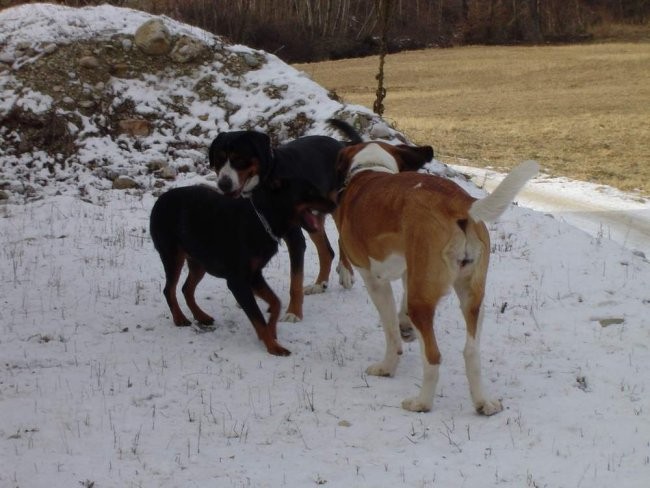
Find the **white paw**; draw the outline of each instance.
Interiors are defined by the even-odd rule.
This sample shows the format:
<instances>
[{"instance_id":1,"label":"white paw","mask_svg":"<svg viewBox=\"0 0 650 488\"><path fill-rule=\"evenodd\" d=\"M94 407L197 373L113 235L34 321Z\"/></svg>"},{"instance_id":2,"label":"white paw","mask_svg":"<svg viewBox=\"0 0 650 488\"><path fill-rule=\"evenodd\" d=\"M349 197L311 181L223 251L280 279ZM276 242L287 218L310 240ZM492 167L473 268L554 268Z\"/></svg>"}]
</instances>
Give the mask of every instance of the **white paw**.
<instances>
[{"instance_id":1,"label":"white paw","mask_svg":"<svg viewBox=\"0 0 650 488\"><path fill-rule=\"evenodd\" d=\"M280 321L283 322L296 323L301 321L301 318L294 314L295 313L288 312L283 316L281 317Z\"/></svg>"},{"instance_id":2,"label":"white paw","mask_svg":"<svg viewBox=\"0 0 650 488\"><path fill-rule=\"evenodd\" d=\"M385 377L394 376L395 370L397 368L387 366L384 362L381 362L371 365L366 369L366 373L373 376L380 376Z\"/></svg>"},{"instance_id":3,"label":"white paw","mask_svg":"<svg viewBox=\"0 0 650 488\"><path fill-rule=\"evenodd\" d=\"M337 268L337 272L339 276L339 282L341 286L345 289L351 289L354 283L354 276L345 266L339 265Z\"/></svg>"},{"instance_id":4,"label":"white paw","mask_svg":"<svg viewBox=\"0 0 650 488\"><path fill-rule=\"evenodd\" d=\"M323 293L327 290L328 286L328 283L329 282L325 281L320 283L316 283L312 285L306 286L304 289L304 294L307 295L319 294Z\"/></svg>"},{"instance_id":5,"label":"white paw","mask_svg":"<svg viewBox=\"0 0 650 488\"><path fill-rule=\"evenodd\" d=\"M431 401L426 402L421 400L419 397L414 397L403 400L401 405L403 409L414 412L427 412L431 410L432 405Z\"/></svg>"},{"instance_id":6,"label":"white paw","mask_svg":"<svg viewBox=\"0 0 650 488\"><path fill-rule=\"evenodd\" d=\"M500 412L503 410L503 406L501 400L497 399L490 399L479 403L475 406L477 413L488 416L490 416Z\"/></svg>"}]
</instances>

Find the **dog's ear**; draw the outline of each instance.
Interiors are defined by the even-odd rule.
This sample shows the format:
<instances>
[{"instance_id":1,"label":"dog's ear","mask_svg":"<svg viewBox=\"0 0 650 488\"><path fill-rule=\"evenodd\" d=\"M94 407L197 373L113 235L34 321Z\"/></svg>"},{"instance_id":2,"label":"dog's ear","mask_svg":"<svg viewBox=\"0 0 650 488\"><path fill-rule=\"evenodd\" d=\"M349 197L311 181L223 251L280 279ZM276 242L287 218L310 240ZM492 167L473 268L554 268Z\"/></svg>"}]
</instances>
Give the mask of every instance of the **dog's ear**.
<instances>
[{"instance_id":1,"label":"dog's ear","mask_svg":"<svg viewBox=\"0 0 650 488\"><path fill-rule=\"evenodd\" d=\"M432 146L410 146L401 144L395 147L399 154L398 163L400 171L416 171L422 168L427 163L433 159L434 153Z\"/></svg>"},{"instance_id":2,"label":"dog's ear","mask_svg":"<svg viewBox=\"0 0 650 488\"><path fill-rule=\"evenodd\" d=\"M208 154L209 166L213 169L215 169L217 164L217 154L218 150L224 146L227 137L227 133L219 133L215 139L214 138L209 148Z\"/></svg>"},{"instance_id":3,"label":"dog's ear","mask_svg":"<svg viewBox=\"0 0 650 488\"><path fill-rule=\"evenodd\" d=\"M271 141L269 135L255 131L249 132L251 143L254 148L260 163L261 177L263 180L267 177L273 167L272 160Z\"/></svg>"}]
</instances>

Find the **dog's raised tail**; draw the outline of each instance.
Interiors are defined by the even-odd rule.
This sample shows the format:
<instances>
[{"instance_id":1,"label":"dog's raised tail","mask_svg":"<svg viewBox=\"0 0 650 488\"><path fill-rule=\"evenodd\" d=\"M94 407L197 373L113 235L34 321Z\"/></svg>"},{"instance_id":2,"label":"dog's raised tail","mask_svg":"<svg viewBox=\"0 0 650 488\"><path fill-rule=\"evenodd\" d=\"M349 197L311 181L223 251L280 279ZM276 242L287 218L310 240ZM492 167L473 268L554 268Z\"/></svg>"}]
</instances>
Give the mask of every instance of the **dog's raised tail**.
<instances>
[{"instance_id":1,"label":"dog's raised tail","mask_svg":"<svg viewBox=\"0 0 650 488\"><path fill-rule=\"evenodd\" d=\"M473 203L469 210L470 217L475 221L492 222L502 215L515 198L518 193L529 180L539 172L539 164L535 161L530 160L522 163L511 171L490 195Z\"/></svg>"},{"instance_id":2,"label":"dog's raised tail","mask_svg":"<svg viewBox=\"0 0 650 488\"><path fill-rule=\"evenodd\" d=\"M359 133L353 126L346 122L339 119L331 118L327 119L327 123L341 132L348 138L351 144L358 144L363 142L363 138Z\"/></svg>"}]
</instances>

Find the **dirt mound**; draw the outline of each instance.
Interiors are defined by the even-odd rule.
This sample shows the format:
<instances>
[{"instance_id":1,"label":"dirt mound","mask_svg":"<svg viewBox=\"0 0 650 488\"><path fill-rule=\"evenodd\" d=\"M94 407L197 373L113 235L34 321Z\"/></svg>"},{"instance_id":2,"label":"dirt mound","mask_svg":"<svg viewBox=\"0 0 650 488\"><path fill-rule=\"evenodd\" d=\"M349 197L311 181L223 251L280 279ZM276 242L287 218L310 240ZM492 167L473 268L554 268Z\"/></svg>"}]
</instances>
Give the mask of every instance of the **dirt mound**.
<instances>
[{"instance_id":1,"label":"dirt mound","mask_svg":"<svg viewBox=\"0 0 650 488\"><path fill-rule=\"evenodd\" d=\"M109 6L76 9L52 5L38 4L0 11L0 99L4 100L0 105L0 187L5 197L14 200L75 191L85 198L97 200L97 190L121 187L150 190L166 186L170 181L207 174L206 151L211 140L222 130L253 129L268 132L276 143L311 133L333 133L324 120L335 115L353 123L362 131L382 126L385 138L399 135L362 107L347 107L310 79L268 53L230 44L222 39L164 17L155 17L141 12ZM150 39L143 38L141 32L153 23L155 28ZM154 52L145 42L158 43L160 51Z\"/></svg>"}]
</instances>

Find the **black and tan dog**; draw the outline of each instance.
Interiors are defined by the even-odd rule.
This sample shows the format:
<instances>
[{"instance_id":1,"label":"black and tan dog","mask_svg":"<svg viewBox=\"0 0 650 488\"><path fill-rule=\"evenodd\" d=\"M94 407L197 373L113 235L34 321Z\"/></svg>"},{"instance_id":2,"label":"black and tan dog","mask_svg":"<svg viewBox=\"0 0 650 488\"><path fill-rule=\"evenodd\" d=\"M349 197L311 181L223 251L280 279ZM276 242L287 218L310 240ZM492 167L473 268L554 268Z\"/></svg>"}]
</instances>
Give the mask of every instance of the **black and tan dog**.
<instances>
[{"instance_id":1,"label":"black and tan dog","mask_svg":"<svg viewBox=\"0 0 650 488\"><path fill-rule=\"evenodd\" d=\"M270 138L265 134L255 131L234 131L221 133L212 142L209 151L209 163L217 174L217 188L225 195L233 197L248 196L261 186L272 187L277 179L301 178L309 181L324 195L330 195L335 198L336 185L335 178L335 165L338 152L347 145L362 142L361 137L355 129L345 122L337 120L327 121L351 140L345 143L328 136L305 136L272 149ZM283 320L296 322L303 318L303 295L325 292L328 285L334 254L322 222L317 231L308 233L317 250L319 259L319 272L314 285L303 288L303 274L305 239L299 227L290 228L283 237L287 244L291 268L290 300ZM346 288L352 287L352 274L346 273L342 285Z\"/></svg>"},{"instance_id":2,"label":"black and tan dog","mask_svg":"<svg viewBox=\"0 0 650 488\"><path fill-rule=\"evenodd\" d=\"M481 200L473 198L452 181L438 176L401 171L408 168L398 147L377 143L365 143L342 150L339 158L338 169L343 190L334 216L340 235L342 250L362 276L369 294L379 313L386 339L386 350L383 360L369 367L367 374L393 377L401 354L400 321L389 282L401 278L404 284L405 299L403 303L421 346L423 370L422 386L418 395L402 402L403 408L413 411L428 411L431 407L438 379L441 357L434 334L434 314L439 301L452 286L459 298L467 330L464 357L470 392L475 409L481 414L492 415L502 410L501 401L485 396L481 378L479 338L482 318L482 308L490 250L490 240L485 222L493 222L505 211L521 188L538 171L538 165L531 161L524 163L510 173L491 195Z\"/></svg>"},{"instance_id":3,"label":"black and tan dog","mask_svg":"<svg viewBox=\"0 0 650 488\"><path fill-rule=\"evenodd\" d=\"M166 278L164 293L176 326L185 326L191 324L180 309L176 296L176 288L184 264L187 260L189 272L182 289L185 300L194 317L200 324L211 325L214 319L197 305L194 295L197 286L206 273L225 279L228 287L248 317L269 352L274 355L290 355L289 351L277 342L276 324L281 310L280 301L264 279L262 270L278 249L280 238L291 228L301 226L310 232L318 231L323 222L319 212L331 212L335 205L309 182L299 179L277 180L273 189L264 187L257 190L247 199L233 199L205 186L192 186L173 189L161 195L154 205L150 216L150 230L154 245L162 260ZM255 300L256 295L268 304L270 316L266 321Z\"/></svg>"}]
</instances>

